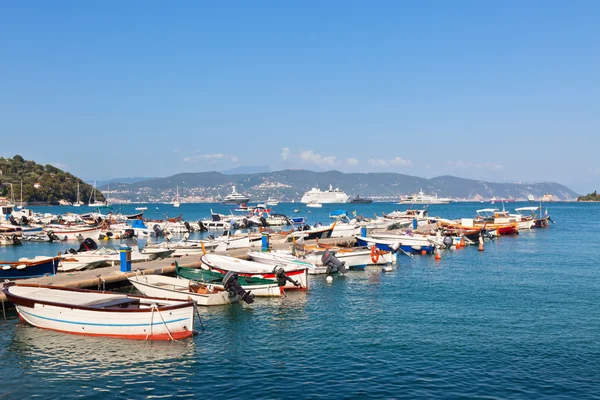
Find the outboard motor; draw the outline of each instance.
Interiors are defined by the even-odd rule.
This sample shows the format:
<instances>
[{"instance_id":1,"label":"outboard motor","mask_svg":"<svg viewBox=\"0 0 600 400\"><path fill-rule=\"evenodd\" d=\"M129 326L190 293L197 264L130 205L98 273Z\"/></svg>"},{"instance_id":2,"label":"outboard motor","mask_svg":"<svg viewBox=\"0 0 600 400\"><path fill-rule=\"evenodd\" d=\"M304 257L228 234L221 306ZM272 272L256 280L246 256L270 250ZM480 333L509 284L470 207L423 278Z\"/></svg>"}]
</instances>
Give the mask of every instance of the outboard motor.
<instances>
[{"instance_id":1,"label":"outboard motor","mask_svg":"<svg viewBox=\"0 0 600 400\"><path fill-rule=\"evenodd\" d=\"M347 270L344 262L341 261L336 257L334 252L330 250L326 250L321 259L323 265L327 267L326 272L328 274L338 272L344 274Z\"/></svg>"},{"instance_id":2,"label":"outboard motor","mask_svg":"<svg viewBox=\"0 0 600 400\"><path fill-rule=\"evenodd\" d=\"M446 248L450 248L452 246L453 242L452 238L449 236L445 236L443 240L443 243Z\"/></svg>"},{"instance_id":3,"label":"outboard motor","mask_svg":"<svg viewBox=\"0 0 600 400\"><path fill-rule=\"evenodd\" d=\"M97 243L92 239L90 238L86 238L86 239L82 241L78 250L78 252L83 252L87 251L96 250L98 247Z\"/></svg>"},{"instance_id":4,"label":"outboard motor","mask_svg":"<svg viewBox=\"0 0 600 400\"><path fill-rule=\"evenodd\" d=\"M22 244L21 239L16 236L17 235L13 233L11 237L12 240L14 245L20 245Z\"/></svg>"},{"instance_id":5,"label":"outboard motor","mask_svg":"<svg viewBox=\"0 0 600 400\"><path fill-rule=\"evenodd\" d=\"M21 225L25 226L28 225L29 225L29 221L27 217L26 216L22 216L21 219Z\"/></svg>"},{"instance_id":6,"label":"outboard motor","mask_svg":"<svg viewBox=\"0 0 600 400\"><path fill-rule=\"evenodd\" d=\"M254 302L255 295L250 292L243 289L239 283L238 278L238 273L230 271L223 277L222 283L225 289L232 295L239 295L248 305Z\"/></svg>"},{"instance_id":7,"label":"outboard motor","mask_svg":"<svg viewBox=\"0 0 600 400\"><path fill-rule=\"evenodd\" d=\"M122 235L121 237L122 239L126 239L133 238L135 235L135 231L132 229L129 228L124 230Z\"/></svg>"},{"instance_id":8,"label":"outboard motor","mask_svg":"<svg viewBox=\"0 0 600 400\"><path fill-rule=\"evenodd\" d=\"M295 286L300 287L301 285L299 282L294 280L287 276L287 275L284 268L280 266L274 266L276 267L272 270L275 275L278 286L283 287L285 286L288 281L295 285Z\"/></svg>"},{"instance_id":9,"label":"outboard motor","mask_svg":"<svg viewBox=\"0 0 600 400\"><path fill-rule=\"evenodd\" d=\"M16 220L13 215L10 215L8 221L9 219L9 222L13 225L18 226L19 224Z\"/></svg>"},{"instance_id":10,"label":"outboard motor","mask_svg":"<svg viewBox=\"0 0 600 400\"><path fill-rule=\"evenodd\" d=\"M186 226L187 232L191 232L192 231L189 222L185 221L184 224L185 228Z\"/></svg>"},{"instance_id":11,"label":"outboard motor","mask_svg":"<svg viewBox=\"0 0 600 400\"><path fill-rule=\"evenodd\" d=\"M209 230L207 228L202 221L198 221L198 225L200 229L201 232L205 232Z\"/></svg>"},{"instance_id":12,"label":"outboard motor","mask_svg":"<svg viewBox=\"0 0 600 400\"><path fill-rule=\"evenodd\" d=\"M164 232L163 231L158 224L156 224L153 226L153 230L154 232L156 237L158 237L162 236Z\"/></svg>"},{"instance_id":13,"label":"outboard motor","mask_svg":"<svg viewBox=\"0 0 600 400\"><path fill-rule=\"evenodd\" d=\"M261 223L261 224L263 227L267 227L268 225L266 218L263 216L262 215L259 219Z\"/></svg>"},{"instance_id":14,"label":"outboard motor","mask_svg":"<svg viewBox=\"0 0 600 400\"><path fill-rule=\"evenodd\" d=\"M60 241L60 238L51 230L47 232L47 235L50 241L51 242Z\"/></svg>"}]
</instances>

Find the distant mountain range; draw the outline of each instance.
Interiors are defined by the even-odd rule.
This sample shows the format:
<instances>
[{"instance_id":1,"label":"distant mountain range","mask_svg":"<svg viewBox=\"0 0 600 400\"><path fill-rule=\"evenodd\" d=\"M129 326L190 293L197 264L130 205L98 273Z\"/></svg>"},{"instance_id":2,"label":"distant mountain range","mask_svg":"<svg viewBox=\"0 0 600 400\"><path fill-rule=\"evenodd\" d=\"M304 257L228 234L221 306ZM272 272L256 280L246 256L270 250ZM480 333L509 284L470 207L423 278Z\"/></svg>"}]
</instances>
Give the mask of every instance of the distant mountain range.
<instances>
[{"instance_id":1,"label":"distant mountain range","mask_svg":"<svg viewBox=\"0 0 600 400\"><path fill-rule=\"evenodd\" d=\"M323 172L304 170L283 170L279 171L244 174L226 174L218 172L183 173L164 178L154 178L128 183L111 183L111 197L137 201L163 201L172 199L178 185L181 196L188 201L218 201L231 191L231 186L236 185L237 191L247 194L255 201L262 201L271 196L283 200L299 200L302 195L313 187L318 187L325 191L331 185L338 187L350 196L372 197L376 200L388 200L395 199L402 195L416 193L422 190L427 194L464 199L505 198L525 199L532 193L537 199L546 193L551 193L556 200L574 200L579 195L563 185L551 182L537 183L498 183L467 179L450 176L442 176L429 179L395 173L343 173L335 170ZM108 189L102 185L101 190Z\"/></svg>"}]
</instances>

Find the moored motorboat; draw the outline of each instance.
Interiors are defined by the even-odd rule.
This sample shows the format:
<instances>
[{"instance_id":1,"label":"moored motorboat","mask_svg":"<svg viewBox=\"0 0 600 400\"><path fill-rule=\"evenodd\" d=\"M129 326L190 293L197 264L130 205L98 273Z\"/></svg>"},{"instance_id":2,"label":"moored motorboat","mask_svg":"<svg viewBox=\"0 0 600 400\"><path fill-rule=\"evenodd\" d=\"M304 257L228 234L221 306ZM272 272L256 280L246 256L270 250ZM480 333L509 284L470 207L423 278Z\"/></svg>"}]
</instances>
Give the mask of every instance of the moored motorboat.
<instances>
[{"instance_id":1,"label":"moored motorboat","mask_svg":"<svg viewBox=\"0 0 600 400\"><path fill-rule=\"evenodd\" d=\"M56 274L59 261L59 257L37 257L33 259L22 258L15 262L13 261L0 261L0 280L7 279L21 279L39 277Z\"/></svg>"},{"instance_id":2,"label":"moored motorboat","mask_svg":"<svg viewBox=\"0 0 600 400\"><path fill-rule=\"evenodd\" d=\"M158 275L138 275L127 278L138 291L147 296L156 297L160 297L184 300L191 299L201 306L210 306L225 305L235 303L240 300L240 296L223 288L214 287L213 285L199 283L188 280Z\"/></svg>"},{"instance_id":3,"label":"moored motorboat","mask_svg":"<svg viewBox=\"0 0 600 400\"><path fill-rule=\"evenodd\" d=\"M308 269L291 263L280 263L275 269L272 265L250 261L214 254L206 254L201 257L202 268L213 270L225 274L230 271L237 272L240 276L249 277L258 277L275 281L281 280L285 289L304 289L308 288ZM278 274L279 271L278 266L285 274Z\"/></svg>"},{"instance_id":4,"label":"moored motorboat","mask_svg":"<svg viewBox=\"0 0 600 400\"><path fill-rule=\"evenodd\" d=\"M254 277L239 276L238 280L243 289L251 292L254 296L263 297L280 297L282 294L279 285L271 280ZM215 288L225 288L222 284L224 275L215 271L197 268L181 267L176 262L176 273L178 277L189 280L201 282L214 285Z\"/></svg>"},{"instance_id":5,"label":"moored motorboat","mask_svg":"<svg viewBox=\"0 0 600 400\"><path fill-rule=\"evenodd\" d=\"M143 297L113 292L105 292L31 284L16 284L11 282L4 286L3 291L9 301L14 304L21 319L32 325L40 328L82 335L145 340L175 340L189 337L194 334L194 316L195 302L191 300L185 301Z\"/></svg>"}]
</instances>

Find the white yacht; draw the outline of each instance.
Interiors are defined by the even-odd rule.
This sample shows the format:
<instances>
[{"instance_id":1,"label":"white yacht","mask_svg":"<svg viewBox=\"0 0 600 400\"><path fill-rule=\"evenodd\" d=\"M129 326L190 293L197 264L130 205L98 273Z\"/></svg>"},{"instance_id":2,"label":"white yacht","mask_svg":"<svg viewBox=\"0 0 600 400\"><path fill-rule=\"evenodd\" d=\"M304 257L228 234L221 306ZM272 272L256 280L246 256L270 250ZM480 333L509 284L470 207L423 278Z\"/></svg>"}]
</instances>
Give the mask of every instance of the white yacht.
<instances>
[{"instance_id":1,"label":"white yacht","mask_svg":"<svg viewBox=\"0 0 600 400\"><path fill-rule=\"evenodd\" d=\"M88 202L88 206L93 207L99 208L103 208L108 207L108 202L97 201L96 196L96 182L94 182L93 189Z\"/></svg>"},{"instance_id":2,"label":"white yacht","mask_svg":"<svg viewBox=\"0 0 600 400\"><path fill-rule=\"evenodd\" d=\"M223 201L223 204L243 204L249 202L249 197L244 195L237 192L235 186L232 186L232 192L225 197Z\"/></svg>"},{"instance_id":3,"label":"white yacht","mask_svg":"<svg viewBox=\"0 0 600 400\"><path fill-rule=\"evenodd\" d=\"M414 194L406 196L402 196L398 204L447 204L455 200L451 198L442 198L437 196L437 193L435 196L427 195L421 190L418 194Z\"/></svg>"},{"instance_id":4,"label":"white yacht","mask_svg":"<svg viewBox=\"0 0 600 400\"><path fill-rule=\"evenodd\" d=\"M535 199L533 194L529 194L527 198L530 203L531 203L535 201Z\"/></svg>"},{"instance_id":5,"label":"white yacht","mask_svg":"<svg viewBox=\"0 0 600 400\"><path fill-rule=\"evenodd\" d=\"M180 200L178 186L177 184L177 188L176 199L173 204L173 206L177 208L178 207L180 207Z\"/></svg>"},{"instance_id":6,"label":"white yacht","mask_svg":"<svg viewBox=\"0 0 600 400\"><path fill-rule=\"evenodd\" d=\"M267 206L275 206L279 205L279 201L271 197L269 197L266 203Z\"/></svg>"},{"instance_id":7,"label":"white yacht","mask_svg":"<svg viewBox=\"0 0 600 400\"><path fill-rule=\"evenodd\" d=\"M332 203L346 203L349 197L346 193L340 190L339 188L333 189L331 184L328 191L322 191L318 188L313 188L309 191L305 193L301 200L302 203L317 203L321 204Z\"/></svg>"}]
</instances>

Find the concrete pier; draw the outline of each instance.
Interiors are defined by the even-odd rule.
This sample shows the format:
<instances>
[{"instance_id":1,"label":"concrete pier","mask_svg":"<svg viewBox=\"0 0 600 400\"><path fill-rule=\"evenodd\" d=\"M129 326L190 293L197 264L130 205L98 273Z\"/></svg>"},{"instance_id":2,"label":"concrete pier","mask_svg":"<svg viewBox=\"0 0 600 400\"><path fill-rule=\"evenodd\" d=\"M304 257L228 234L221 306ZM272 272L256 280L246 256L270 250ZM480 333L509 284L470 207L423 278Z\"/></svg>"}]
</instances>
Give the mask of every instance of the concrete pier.
<instances>
[{"instance_id":1,"label":"concrete pier","mask_svg":"<svg viewBox=\"0 0 600 400\"><path fill-rule=\"evenodd\" d=\"M134 276L138 273L145 275L153 274L166 275L175 275L175 262L182 266L191 267L200 267L200 255L194 255L175 258L169 258L137 263L132 264L132 272L121 272L119 266L100 267L88 270L65 273L61 273L51 276L21 280L16 280L19 282L75 288L93 289L98 290L111 289L129 285L128 277ZM349 245L355 242L353 237L322 239L318 242L329 244ZM246 258L249 248L242 248L214 253L239 258ZM271 248L275 250L288 249L292 243L284 243L280 244L272 244ZM303 242L307 245L316 245L315 239ZM0 301L4 302L6 299L3 293L0 293ZM260 248L251 248L251 250L260 250Z\"/></svg>"}]
</instances>

